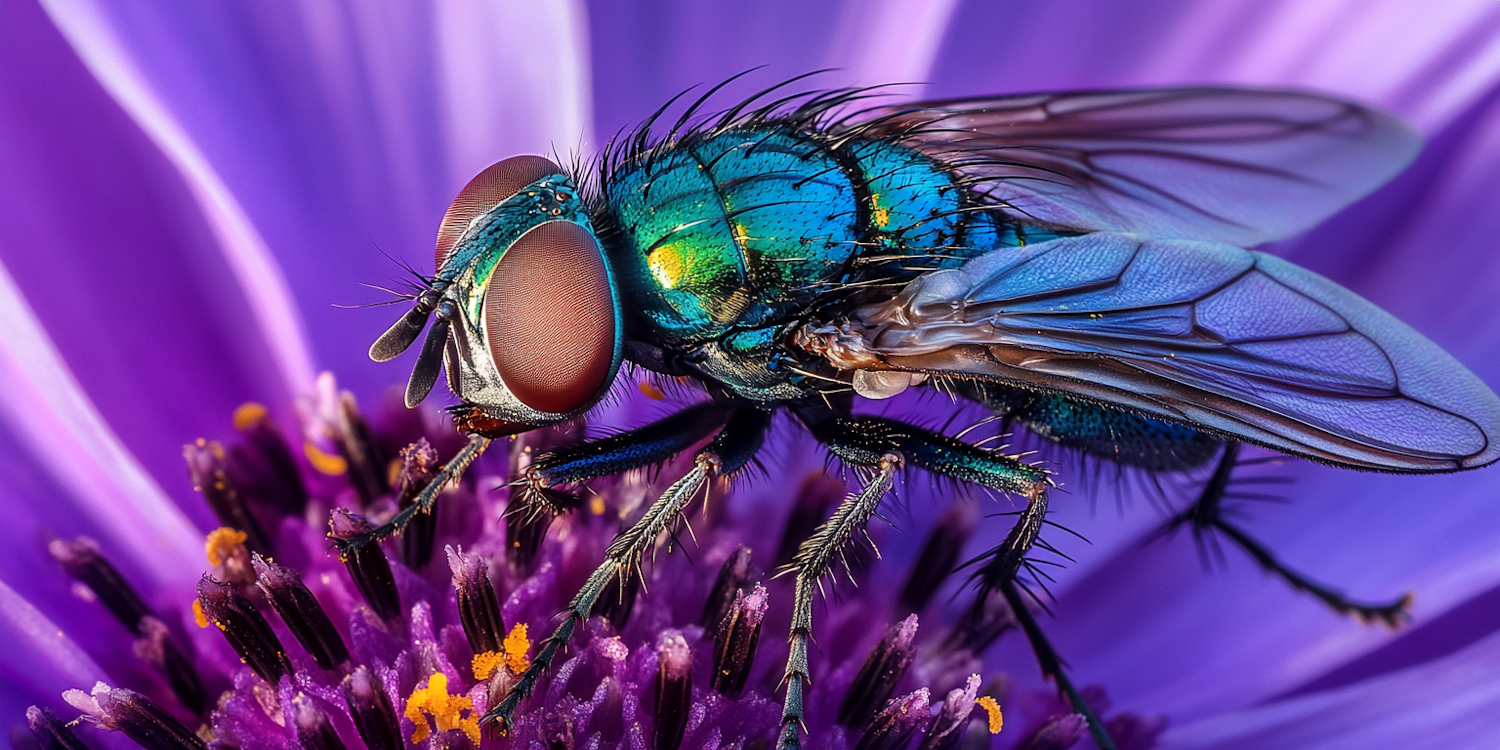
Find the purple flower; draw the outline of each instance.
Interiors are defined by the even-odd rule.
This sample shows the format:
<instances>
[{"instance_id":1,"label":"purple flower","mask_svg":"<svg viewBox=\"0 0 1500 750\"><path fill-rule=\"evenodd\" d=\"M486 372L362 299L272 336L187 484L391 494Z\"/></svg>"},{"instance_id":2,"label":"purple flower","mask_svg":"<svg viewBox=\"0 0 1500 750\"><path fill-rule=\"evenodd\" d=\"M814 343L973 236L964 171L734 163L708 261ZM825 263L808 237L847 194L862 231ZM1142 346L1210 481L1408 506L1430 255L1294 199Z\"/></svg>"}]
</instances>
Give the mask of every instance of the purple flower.
<instances>
[{"instance_id":1,"label":"purple flower","mask_svg":"<svg viewBox=\"0 0 1500 750\"><path fill-rule=\"evenodd\" d=\"M389 458L422 436L451 456L453 435L382 401L402 373L367 361L365 350L394 314L334 306L381 301L361 283L400 283L385 252L423 270L439 215L458 188L485 164L514 153L586 152L683 89L768 63L762 83L833 65L817 85L922 81L913 97L1193 83L1237 83L1328 90L1405 116L1429 139L1422 157L1385 189L1276 251L1357 291L1435 340L1493 386L1500 386L1499 286L1500 182L1500 15L1486 4L1090 3L779 3L738 10L696 3L487 5L12 3L0 8L0 487L5 524L0 532L0 718L44 730L85 713L128 734L163 710L196 729L193 679L226 746L392 745L386 713L407 742L421 717L443 741L465 742L463 699L487 706L504 665L479 680L466 659L525 624L535 646L629 509L661 487L641 477L604 485L608 503L561 520L535 552L501 567L506 540L537 540L498 517L508 497L491 485L509 470L500 445L458 494L443 497L427 566L405 564L422 551L387 543L388 570L348 567L325 552L326 511L341 506L379 515L398 503L402 485L356 449L377 443ZM1266 577L1233 547L1208 576L1187 536L1143 545L1164 520L1139 491L1062 466L1054 520L1090 538L1046 537L1076 561L1057 573L1055 618L1041 622L1124 746L1178 748L1495 746L1500 705L1500 514L1490 470L1427 478L1358 474L1291 461L1258 469L1291 504L1253 507L1243 523L1296 567L1366 600L1415 591L1412 626L1396 634L1356 625ZM564 654L517 735L651 743L680 730L685 747L713 747L774 730L790 593L763 578L795 504L797 482L822 463L812 440L779 430L766 459L769 474L716 499L685 551L659 557L633 610L615 605ZM851 684L881 689L867 724L887 740L944 733L981 693L1001 699L1009 723L997 745L1058 746L1080 730L1038 675L1023 638L1008 634L978 662L937 658L968 597L955 578L943 584L900 649L899 589L935 529L975 554L1005 532L986 498L968 518L919 477L872 532L883 556L820 611L810 714L814 741L856 743L835 722ZM722 611L762 625L742 693L716 689L707 675ZM212 567L202 548L223 514L194 489L218 471L258 513L260 538L218 540ZM445 570L443 544L454 543L453 573L473 584L476 555L487 558L503 632L468 633L462 625L488 616L482 593L462 605ZM663 410L622 380L623 399L594 416L594 427L642 424ZM68 570L100 557L139 595L110 598ZM858 681L872 648L892 663L913 663L887 687ZM193 623L192 601L203 594L206 618L233 628L251 657ZM362 431L319 370L334 370L370 418ZM229 417L246 401L268 405L268 422L242 410L238 435ZM89 746L121 744L116 733L78 729ZM303 592L324 609L333 633L312 615ZM736 565L739 543L754 549L752 566ZM209 567L228 590L199 586ZM752 635L724 634L735 654ZM287 453L262 428L279 424Z\"/></svg>"}]
</instances>

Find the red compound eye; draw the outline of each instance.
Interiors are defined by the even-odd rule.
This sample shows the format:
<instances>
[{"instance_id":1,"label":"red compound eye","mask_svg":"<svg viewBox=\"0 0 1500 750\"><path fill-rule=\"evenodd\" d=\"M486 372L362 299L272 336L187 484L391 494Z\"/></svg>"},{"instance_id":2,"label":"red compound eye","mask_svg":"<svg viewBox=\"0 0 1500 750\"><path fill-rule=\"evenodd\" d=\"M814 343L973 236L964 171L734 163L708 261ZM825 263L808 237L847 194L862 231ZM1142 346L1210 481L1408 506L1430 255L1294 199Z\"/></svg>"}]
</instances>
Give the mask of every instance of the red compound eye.
<instances>
[{"instance_id":1,"label":"red compound eye","mask_svg":"<svg viewBox=\"0 0 1500 750\"><path fill-rule=\"evenodd\" d=\"M479 173L460 191L445 213L437 236L435 269L440 269L471 221L529 184L548 175L562 172L558 166L546 158L528 155L508 158L494 164Z\"/></svg>"},{"instance_id":2,"label":"red compound eye","mask_svg":"<svg viewBox=\"0 0 1500 750\"><path fill-rule=\"evenodd\" d=\"M566 413L581 407L597 397L609 382L618 332L609 279L602 252L594 236L579 225L567 222L551 222L540 225L521 237L506 252L487 283L484 315L490 354L507 388L524 404L543 413Z\"/></svg>"}]
</instances>

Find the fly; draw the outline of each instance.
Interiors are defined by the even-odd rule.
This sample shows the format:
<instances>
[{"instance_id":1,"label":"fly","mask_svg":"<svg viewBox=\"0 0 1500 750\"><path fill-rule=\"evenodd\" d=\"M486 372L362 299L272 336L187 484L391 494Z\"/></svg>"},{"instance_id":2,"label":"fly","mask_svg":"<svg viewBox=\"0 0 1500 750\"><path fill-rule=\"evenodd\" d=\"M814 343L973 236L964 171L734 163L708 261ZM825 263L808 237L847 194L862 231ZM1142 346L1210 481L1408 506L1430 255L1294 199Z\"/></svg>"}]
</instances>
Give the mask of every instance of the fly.
<instances>
[{"instance_id":1,"label":"fly","mask_svg":"<svg viewBox=\"0 0 1500 750\"><path fill-rule=\"evenodd\" d=\"M702 98L661 138L651 132L665 108L573 176L542 156L510 157L483 171L460 192L440 223L435 272L413 308L371 347L372 359L387 361L411 346L434 316L408 385L407 405L420 403L446 368L457 425L471 440L412 506L369 534L338 543L346 549L397 533L496 438L569 420L588 412L607 392L623 362L699 384L712 398L636 431L538 456L519 479L535 509L559 512L556 488L660 462L708 438L688 471L618 538L570 606L553 639L485 720L506 723L609 584L627 582L648 549L710 481L739 473L760 449L773 412L787 411L836 457L869 478L794 555L795 595L780 747L798 747L816 584L907 466L1020 496L1027 503L1009 534L978 565L979 601L999 593L1016 613L1042 664L1105 748L1113 746L1029 613L1016 578L1046 519L1050 475L1016 457L899 421L854 415L855 398L885 399L914 387L942 387L1056 443L1121 465L1171 473L1218 464L1204 496L1173 523L1223 533L1284 579L1345 613L1395 624L1407 603L1360 604L1300 577L1217 512L1240 442L1347 468L1408 473L1446 472L1482 467L1500 459L1500 398L1451 356L1371 303L1307 270L1248 248L1305 230L1394 177L1420 150L1419 136L1391 115L1321 95L1268 89L1190 88L1062 93L939 101L845 112L871 95L868 88L807 93L758 105L774 88L717 116L700 116Z\"/></svg>"}]
</instances>

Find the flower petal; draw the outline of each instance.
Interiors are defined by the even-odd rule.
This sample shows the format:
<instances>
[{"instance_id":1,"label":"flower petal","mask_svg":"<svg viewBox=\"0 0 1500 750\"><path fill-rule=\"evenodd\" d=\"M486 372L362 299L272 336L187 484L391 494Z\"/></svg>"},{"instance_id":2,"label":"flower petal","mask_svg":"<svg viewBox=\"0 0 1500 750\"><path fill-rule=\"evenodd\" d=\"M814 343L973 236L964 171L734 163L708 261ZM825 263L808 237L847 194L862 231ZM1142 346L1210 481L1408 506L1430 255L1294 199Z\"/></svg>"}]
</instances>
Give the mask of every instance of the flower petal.
<instances>
[{"instance_id":1,"label":"flower petal","mask_svg":"<svg viewBox=\"0 0 1500 750\"><path fill-rule=\"evenodd\" d=\"M0 693L0 716L5 717L6 726L12 726L31 703L51 707L62 713L61 693L65 690L86 687L106 678L105 672L92 660L57 626L4 582L0 580L0 641L7 645L0 651L0 682L6 687Z\"/></svg>"},{"instance_id":2,"label":"flower petal","mask_svg":"<svg viewBox=\"0 0 1500 750\"><path fill-rule=\"evenodd\" d=\"M1439 661L1340 689L1258 706L1170 729L1161 739L1162 750L1205 748L1220 750L1275 748L1286 750L1354 750L1375 747L1410 748L1472 748L1500 746L1500 686L1500 633Z\"/></svg>"},{"instance_id":3,"label":"flower petal","mask_svg":"<svg viewBox=\"0 0 1500 750\"><path fill-rule=\"evenodd\" d=\"M133 567L152 579L140 583L149 590L191 584L193 571L201 565L198 536L191 523L115 436L63 362L4 267L0 265L0 329L7 333L0 351L0 418L26 445L30 456L6 453L2 461L43 466L57 484L68 490L68 496L24 498L34 508L44 508L53 533L90 535L130 558ZM46 557L43 540L29 540L36 557ZM22 467L6 467L8 475Z\"/></svg>"}]
</instances>

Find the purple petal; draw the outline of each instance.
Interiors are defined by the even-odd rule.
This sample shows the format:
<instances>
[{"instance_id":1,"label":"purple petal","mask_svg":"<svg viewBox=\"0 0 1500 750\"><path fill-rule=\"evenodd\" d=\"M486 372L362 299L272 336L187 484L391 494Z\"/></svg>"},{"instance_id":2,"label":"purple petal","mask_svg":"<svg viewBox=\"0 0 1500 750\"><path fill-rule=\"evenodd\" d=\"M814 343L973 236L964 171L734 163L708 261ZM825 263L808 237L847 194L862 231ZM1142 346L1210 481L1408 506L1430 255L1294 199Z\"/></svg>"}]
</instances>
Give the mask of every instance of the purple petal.
<instances>
[{"instance_id":1,"label":"purple petal","mask_svg":"<svg viewBox=\"0 0 1500 750\"><path fill-rule=\"evenodd\" d=\"M7 645L0 653L0 716L5 717L5 725L10 726L32 703L52 708L68 719L76 712L63 708L61 695L64 690L90 686L106 677L105 672L51 621L5 583L0 581L0 641Z\"/></svg>"},{"instance_id":2,"label":"purple petal","mask_svg":"<svg viewBox=\"0 0 1500 750\"><path fill-rule=\"evenodd\" d=\"M1161 739L1162 750L1279 748L1286 750L1352 750L1375 747L1414 748L1496 747L1500 742L1500 635L1494 635L1442 660L1341 689L1258 706L1171 729Z\"/></svg>"},{"instance_id":3,"label":"purple petal","mask_svg":"<svg viewBox=\"0 0 1500 750\"><path fill-rule=\"evenodd\" d=\"M0 266L0 329L7 331L0 358L0 417L29 455L5 454L0 461L8 477L40 465L67 494L63 496L27 498L49 534L91 535L129 561L131 568L150 578L141 582L149 590L191 583L191 571L201 564L197 531L111 430L62 360L5 270ZM38 560L46 557L41 539L31 538L25 546Z\"/></svg>"},{"instance_id":4,"label":"purple petal","mask_svg":"<svg viewBox=\"0 0 1500 750\"><path fill-rule=\"evenodd\" d=\"M58 7L52 14L84 59L94 62L111 91L190 177L204 176L210 222L241 243L226 248L248 272L237 275L244 285L259 285L280 266L287 286L256 303L280 345L291 346L295 318L274 318L272 308L302 319L317 362L338 371L340 381L363 396L374 396L397 378L390 369L368 362L366 347L392 321L390 311L349 311L333 306L388 300L360 284L399 284L404 273L381 255L382 250L420 270L429 269L433 235L443 209L465 181L488 162L516 152L576 149L585 134L587 70L581 65L579 15L567 5L542 4L514 14L482 3L387 6L333 3L246 5L99 4ZM290 353L283 369L297 379L306 373ZM217 201L231 196L242 213ZM271 258L252 239L258 233Z\"/></svg>"}]
</instances>

